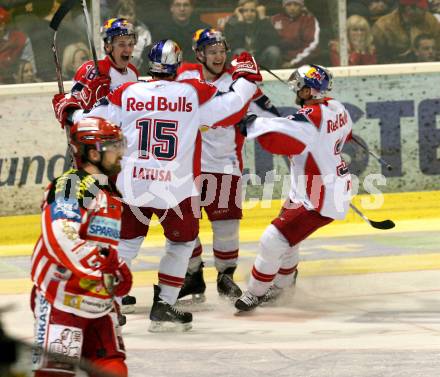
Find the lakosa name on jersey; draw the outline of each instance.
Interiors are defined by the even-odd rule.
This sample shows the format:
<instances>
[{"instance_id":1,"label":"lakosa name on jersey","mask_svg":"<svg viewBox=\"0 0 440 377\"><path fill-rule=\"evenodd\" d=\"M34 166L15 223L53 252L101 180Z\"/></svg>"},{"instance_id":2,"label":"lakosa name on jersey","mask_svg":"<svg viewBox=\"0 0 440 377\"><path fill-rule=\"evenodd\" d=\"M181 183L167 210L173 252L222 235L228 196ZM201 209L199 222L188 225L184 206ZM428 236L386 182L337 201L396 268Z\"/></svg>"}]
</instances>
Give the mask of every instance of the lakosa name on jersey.
<instances>
[{"instance_id":1,"label":"lakosa name on jersey","mask_svg":"<svg viewBox=\"0 0 440 377\"><path fill-rule=\"evenodd\" d=\"M348 124L348 117L346 112L341 113L337 114L336 118L332 120L327 120L327 133L329 133L334 132Z\"/></svg>"},{"instance_id":2,"label":"lakosa name on jersey","mask_svg":"<svg viewBox=\"0 0 440 377\"><path fill-rule=\"evenodd\" d=\"M179 96L178 101L174 102L170 101L165 97L159 96L160 97L152 96L150 100L145 102L139 101L133 97L128 97L126 105L126 111L160 111L183 112L191 112L193 109L193 104L187 101L187 98Z\"/></svg>"}]
</instances>

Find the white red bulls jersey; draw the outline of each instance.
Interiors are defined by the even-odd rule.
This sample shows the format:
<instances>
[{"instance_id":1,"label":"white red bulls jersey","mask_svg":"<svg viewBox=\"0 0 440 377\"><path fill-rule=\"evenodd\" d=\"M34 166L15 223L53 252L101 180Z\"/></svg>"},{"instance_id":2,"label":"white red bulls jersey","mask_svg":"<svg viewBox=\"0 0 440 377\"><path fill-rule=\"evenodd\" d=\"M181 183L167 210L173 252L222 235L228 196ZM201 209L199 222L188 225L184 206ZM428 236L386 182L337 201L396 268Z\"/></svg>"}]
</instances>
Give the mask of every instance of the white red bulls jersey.
<instances>
[{"instance_id":1,"label":"white red bulls jersey","mask_svg":"<svg viewBox=\"0 0 440 377\"><path fill-rule=\"evenodd\" d=\"M121 208L120 198L116 197L116 190L114 186L102 185L98 183L94 177L81 170L79 171L72 169L63 174L49 185L42 211L42 233L34 249L31 264L31 277L34 284L47 300L57 309L80 316L88 318L95 318L103 316L111 310L113 300L103 285L101 272L97 270L93 263L100 248L118 245L120 228Z\"/></svg>"},{"instance_id":2,"label":"white red bulls jersey","mask_svg":"<svg viewBox=\"0 0 440 377\"><path fill-rule=\"evenodd\" d=\"M135 66L131 64L128 64L127 69L123 71L115 67L110 58L107 56L103 59L98 61L98 67L101 75L105 75L110 77L110 89L113 90L124 83L138 81L139 74ZM91 60L82 64L78 69L73 79L74 83L72 88L72 92L79 91L90 81L92 81L96 76L96 72L94 66L94 62Z\"/></svg>"},{"instance_id":3,"label":"white red bulls jersey","mask_svg":"<svg viewBox=\"0 0 440 377\"><path fill-rule=\"evenodd\" d=\"M138 207L150 207L162 209L171 208L190 196L198 196L198 190L194 182L195 177L200 174L200 154L201 144L199 127L204 126L211 127L235 124L243 117L256 90L256 85L244 79L239 79L233 85L234 90L227 93L218 93L215 87L199 80L169 81L164 80L124 84L108 96L108 103L94 108L88 113L75 112L74 121L87 116L100 116L121 126L128 143L127 152L123 160L123 171L119 174L117 184L127 203Z\"/></svg>"},{"instance_id":4,"label":"white red bulls jersey","mask_svg":"<svg viewBox=\"0 0 440 377\"><path fill-rule=\"evenodd\" d=\"M257 138L263 148L273 153L289 155L291 163L291 173L292 181L289 196L292 201L302 203L306 208L318 211L321 215L335 219L344 219L351 199L351 177L341 154L344 143L351 137L352 121L347 109L339 102L328 97L324 103L303 107L294 115L283 118L277 118L267 119L257 118L248 129L248 138Z\"/></svg>"},{"instance_id":5,"label":"white red bulls jersey","mask_svg":"<svg viewBox=\"0 0 440 377\"><path fill-rule=\"evenodd\" d=\"M229 174L240 176L243 168L242 150L245 139L236 127L213 127L202 131L202 148L201 171L214 173ZM201 80L205 80L203 73L202 65L195 63L184 63L179 67L177 80L196 79ZM274 114L269 112L271 106L267 98L263 101L258 101L263 95L261 91L258 91L255 96L249 107L249 111L260 116L274 117ZM211 82L220 92L228 92L233 81L230 71L224 71L216 80Z\"/></svg>"}]
</instances>

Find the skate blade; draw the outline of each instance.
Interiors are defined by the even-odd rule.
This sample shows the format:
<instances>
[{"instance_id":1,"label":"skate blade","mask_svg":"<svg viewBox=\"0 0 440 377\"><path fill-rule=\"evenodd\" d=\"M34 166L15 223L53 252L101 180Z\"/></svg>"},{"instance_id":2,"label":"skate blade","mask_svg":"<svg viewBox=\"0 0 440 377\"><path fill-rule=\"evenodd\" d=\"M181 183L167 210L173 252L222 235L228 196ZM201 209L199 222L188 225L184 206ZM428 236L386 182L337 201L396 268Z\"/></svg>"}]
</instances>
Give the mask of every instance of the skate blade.
<instances>
[{"instance_id":1,"label":"skate blade","mask_svg":"<svg viewBox=\"0 0 440 377\"><path fill-rule=\"evenodd\" d=\"M167 333L180 332L184 332L188 331L192 329L192 323L180 323L165 321L151 321L149 326L148 331L154 333Z\"/></svg>"},{"instance_id":2,"label":"skate blade","mask_svg":"<svg viewBox=\"0 0 440 377\"><path fill-rule=\"evenodd\" d=\"M294 298L295 292L295 287L291 287L293 288L285 288L285 290L275 297L273 297L270 299L261 302L259 306L266 307L271 307L275 308L279 307L288 306L293 304L295 300Z\"/></svg>"},{"instance_id":3,"label":"skate blade","mask_svg":"<svg viewBox=\"0 0 440 377\"><path fill-rule=\"evenodd\" d=\"M120 308L121 313L124 314L131 314L135 312L135 305L121 305Z\"/></svg>"},{"instance_id":4,"label":"skate blade","mask_svg":"<svg viewBox=\"0 0 440 377\"><path fill-rule=\"evenodd\" d=\"M188 298L189 297L179 299L177 302L179 305L183 306L187 306L201 304L205 302L206 301L206 297L204 293L200 293L202 294L193 294L192 297Z\"/></svg>"},{"instance_id":5,"label":"skate blade","mask_svg":"<svg viewBox=\"0 0 440 377\"><path fill-rule=\"evenodd\" d=\"M220 298L224 300L230 301L232 303L236 303L234 302L238 299L242 296L242 293L241 293L238 295L229 295L218 292Z\"/></svg>"},{"instance_id":6,"label":"skate blade","mask_svg":"<svg viewBox=\"0 0 440 377\"><path fill-rule=\"evenodd\" d=\"M234 316L238 317L249 316L254 315L256 311L255 309L258 307L253 308L248 310L241 310L237 308L236 309L236 313L235 311Z\"/></svg>"}]
</instances>

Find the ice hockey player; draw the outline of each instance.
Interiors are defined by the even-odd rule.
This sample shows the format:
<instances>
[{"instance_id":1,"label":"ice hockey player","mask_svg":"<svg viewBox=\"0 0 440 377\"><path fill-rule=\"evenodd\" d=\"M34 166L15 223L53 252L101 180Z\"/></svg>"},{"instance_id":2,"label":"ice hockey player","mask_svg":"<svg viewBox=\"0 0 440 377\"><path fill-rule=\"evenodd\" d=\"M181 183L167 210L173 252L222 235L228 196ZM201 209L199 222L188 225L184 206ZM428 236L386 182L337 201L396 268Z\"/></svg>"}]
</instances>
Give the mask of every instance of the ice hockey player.
<instances>
[{"instance_id":1,"label":"ice hockey player","mask_svg":"<svg viewBox=\"0 0 440 377\"><path fill-rule=\"evenodd\" d=\"M241 296L242 292L238 285L233 281L233 275L236 269L239 251L239 222L242 217L241 198L241 176L243 167L242 150L245 139L236 127L217 127L205 130L202 134L202 146L201 179L202 183L201 204L207 214L212 226L213 236L213 250L215 265L218 273L217 278L217 290L220 295L235 299ZM198 63L183 63L178 70L178 80L195 79L204 80L211 83L222 92L227 92L233 81L231 70L227 65L227 53L230 47L220 31L210 28L196 30L194 35L192 47ZM179 294L179 298L192 294L195 301L203 301L206 285L203 276L202 247L199 237L197 238L183 286ZM278 111L259 89L249 107L249 112L264 116L279 116Z\"/></svg>"},{"instance_id":2,"label":"ice hockey player","mask_svg":"<svg viewBox=\"0 0 440 377\"><path fill-rule=\"evenodd\" d=\"M136 255L148 231L149 220L154 213L160 218L166 239L165 253L160 262L158 275L159 283L154 289L154 300L150 315L151 322L150 331L187 330L191 328L192 313L179 311L174 306L181 288L199 229L199 191L196 184L200 171L200 148L201 144L199 126L211 127L235 124L245 115L249 103L258 88L254 82L263 80L252 55L244 53L237 58L232 73L233 83L228 93L219 93L216 87L203 81L192 79L176 82L175 77L182 58L180 47L173 40L161 40L153 45L149 53L151 80L146 82L127 83L110 93L100 106L95 106L87 115L82 111L74 111L73 116L74 121L86 115L101 116L119 124L128 141L128 149L123 161L123 170L119 176L117 184L126 203L122 217L121 243L118 249L122 257L126 255ZM69 119L75 106L75 99L66 97L60 101L54 97L54 108L59 122Z\"/></svg>"},{"instance_id":3,"label":"ice hockey player","mask_svg":"<svg viewBox=\"0 0 440 377\"><path fill-rule=\"evenodd\" d=\"M301 106L297 113L284 118L261 119L252 114L244 119L240 126L250 139L256 138L263 148L271 153L289 156L291 163L291 188L289 196L280 213L266 229L260 239L258 254L252 269L247 291L234 304L239 311L250 311L263 302L272 300L281 294L282 290L295 282L297 269L299 244L317 229L330 223L335 219L344 219L351 199L351 176L341 154L345 142L351 138L352 122L347 109L338 101L326 96L332 85L332 75L326 68L316 65L304 65L295 70L289 79L289 83L296 95L296 104Z\"/></svg>"},{"instance_id":4,"label":"ice hockey player","mask_svg":"<svg viewBox=\"0 0 440 377\"><path fill-rule=\"evenodd\" d=\"M35 345L46 351L60 355L61 359L51 357L37 350L32 357L35 376L55 377L75 375L74 366L69 362L63 362L63 358L77 363L82 358L86 358L95 366L123 377L128 376L124 346L116 314L113 310L115 296L125 296L129 291L133 282L131 272L123 260L119 259L117 250L120 230L121 202L115 186L107 177L119 173L125 146L125 140L120 129L113 124L101 118L90 117L75 123L70 130L70 136L78 169L71 169L53 181L47 189L42 209L42 233L34 249L31 264L31 277L34 284L31 297L31 304L35 319Z\"/></svg>"},{"instance_id":5,"label":"ice hockey player","mask_svg":"<svg viewBox=\"0 0 440 377\"><path fill-rule=\"evenodd\" d=\"M82 109L89 110L93 107L97 100L107 95L110 91L127 82L133 82L138 80L139 74L135 66L130 63L133 51L137 41L137 35L132 24L123 18L111 18L105 22L102 28L102 35L106 57L98 62L99 76L96 71L93 60L88 61L81 65L74 77L74 83L71 92L71 94L80 100L79 105ZM136 301L134 296L128 295L122 298L121 305L121 312L125 314L134 312ZM59 94L61 100L65 95Z\"/></svg>"},{"instance_id":6,"label":"ice hockey player","mask_svg":"<svg viewBox=\"0 0 440 377\"><path fill-rule=\"evenodd\" d=\"M106 56L103 60L98 60L99 75L96 71L93 59L82 64L78 69L73 79L74 82L71 90L71 94L81 100L80 104L82 108L87 110L91 109L98 99L107 95L110 91L127 82L133 82L138 80L139 74L135 66L130 63L131 57L137 40L137 36L135 31L133 25L123 18L113 18L106 21L102 29L102 34ZM60 93L59 97L62 98L64 95Z\"/></svg>"}]
</instances>

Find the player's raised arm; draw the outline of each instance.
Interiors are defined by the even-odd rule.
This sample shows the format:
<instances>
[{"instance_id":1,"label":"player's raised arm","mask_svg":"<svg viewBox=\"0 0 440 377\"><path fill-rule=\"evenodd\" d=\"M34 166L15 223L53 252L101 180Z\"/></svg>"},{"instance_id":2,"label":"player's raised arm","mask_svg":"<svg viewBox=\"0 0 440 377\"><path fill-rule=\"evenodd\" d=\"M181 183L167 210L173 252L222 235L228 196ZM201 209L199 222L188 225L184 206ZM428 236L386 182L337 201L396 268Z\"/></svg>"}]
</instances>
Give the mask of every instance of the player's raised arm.
<instances>
[{"instance_id":1,"label":"player's raised arm","mask_svg":"<svg viewBox=\"0 0 440 377\"><path fill-rule=\"evenodd\" d=\"M257 64L252 56L248 52L244 52L231 62L232 68L232 77L234 81L228 93L219 93L213 98L203 104L200 109L200 120L202 125L215 126L226 126L238 123L246 113L250 103L254 96L257 90L256 82L261 82L262 78Z\"/></svg>"}]
</instances>

